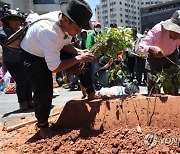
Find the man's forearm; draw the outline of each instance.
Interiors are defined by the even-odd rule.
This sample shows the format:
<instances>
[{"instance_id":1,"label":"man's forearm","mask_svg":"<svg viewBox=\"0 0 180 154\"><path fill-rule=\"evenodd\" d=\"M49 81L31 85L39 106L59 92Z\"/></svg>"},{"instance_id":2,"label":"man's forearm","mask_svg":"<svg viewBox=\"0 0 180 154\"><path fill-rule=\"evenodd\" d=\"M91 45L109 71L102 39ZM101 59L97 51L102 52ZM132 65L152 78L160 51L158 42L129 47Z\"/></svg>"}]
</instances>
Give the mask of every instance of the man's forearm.
<instances>
[{"instance_id":1,"label":"man's forearm","mask_svg":"<svg viewBox=\"0 0 180 154\"><path fill-rule=\"evenodd\" d=\"M77 55L78 53L77 47L76 49L72 44L70 44L63 47L63 48L66 52L71 53Z\"/></svg>"},{"instance_id":2,"label":"man's forearm","mask_svg":"<svg viewBox=\"0 0 180 154\"><path fill-rule=\"evenodd\" d=\"M53 72L57 73L65 70L71 67L79 62L79 60L75 57L67 60L60 61L62 62L60 64Z\"/></svg>"}]
</instances>

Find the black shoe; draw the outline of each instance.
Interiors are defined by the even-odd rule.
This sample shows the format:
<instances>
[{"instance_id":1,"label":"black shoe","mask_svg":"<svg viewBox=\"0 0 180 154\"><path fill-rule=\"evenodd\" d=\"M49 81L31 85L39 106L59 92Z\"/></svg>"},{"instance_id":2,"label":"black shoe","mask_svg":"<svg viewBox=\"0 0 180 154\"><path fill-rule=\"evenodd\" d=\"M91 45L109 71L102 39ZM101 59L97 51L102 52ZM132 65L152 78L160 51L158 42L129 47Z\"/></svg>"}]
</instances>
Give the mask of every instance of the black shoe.
<instances>
[{"instance_id":1,"label":"black shoe","mask_svg":"<svg viewBox=\"0 0 180 154\"><path fill-rule=\"evenodd\" d=\"M46 128L40 128L39 134L41 138L46 139L47 138L51 138L53 135L53 131L48 127Z\"/></svg>"}]
</instances>

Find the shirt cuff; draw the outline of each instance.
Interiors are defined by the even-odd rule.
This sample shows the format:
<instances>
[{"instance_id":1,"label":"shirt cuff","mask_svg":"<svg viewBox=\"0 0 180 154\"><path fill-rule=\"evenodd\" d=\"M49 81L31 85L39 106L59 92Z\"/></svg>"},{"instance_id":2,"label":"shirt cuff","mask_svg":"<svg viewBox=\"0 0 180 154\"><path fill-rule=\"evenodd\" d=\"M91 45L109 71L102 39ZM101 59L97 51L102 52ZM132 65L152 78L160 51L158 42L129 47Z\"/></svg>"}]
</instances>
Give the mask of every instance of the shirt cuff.
<instances>
[{"instance_id":1,"label":"shirt cuff","mask_svg":"<svg viewBox=\"0 0 180 154\"><path fill-rule=\"evenodd\" d=\"M148 55L149 47L151 46L146 46L148 45L144 46L139 46L136 51L137 55L138 54Z\"/></svg>"}]
</instances>

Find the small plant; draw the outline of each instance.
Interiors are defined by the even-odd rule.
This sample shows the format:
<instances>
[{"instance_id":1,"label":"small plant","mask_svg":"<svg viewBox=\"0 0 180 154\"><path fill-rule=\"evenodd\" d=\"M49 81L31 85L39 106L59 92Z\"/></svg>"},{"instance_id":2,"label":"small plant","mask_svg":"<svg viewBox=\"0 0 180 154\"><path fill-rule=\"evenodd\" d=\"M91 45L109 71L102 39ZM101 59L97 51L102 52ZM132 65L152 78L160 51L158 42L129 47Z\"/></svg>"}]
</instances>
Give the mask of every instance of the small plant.
<instances>
[{"instance_id":1,"label":"small plant","mask_svg":"<svg viewBox=\"0 0 180 154\"><path fill-rule=\"evenodd\" d=\"M169 69L165 69L161 72L159 72L154 75L153 76L153 80L155 83L155 89L158 89L163 88L165 94L176 94L178 91L180 87L180 69L178 67L174 66L170 67Z\"/></svg>"},{"instance_id":2,"label":"small plant","mask_svg":"<svg viewBox=\"0 0 180 154\"><path fill-rule=\"evenodd\" d=\"M115 65L111 67L109 71L109 83L112 85L122 85L122 84L125 79L125 78L129 76L128 72L122 70L122 67L118 65Z\"/></svg>"}]
</instances>

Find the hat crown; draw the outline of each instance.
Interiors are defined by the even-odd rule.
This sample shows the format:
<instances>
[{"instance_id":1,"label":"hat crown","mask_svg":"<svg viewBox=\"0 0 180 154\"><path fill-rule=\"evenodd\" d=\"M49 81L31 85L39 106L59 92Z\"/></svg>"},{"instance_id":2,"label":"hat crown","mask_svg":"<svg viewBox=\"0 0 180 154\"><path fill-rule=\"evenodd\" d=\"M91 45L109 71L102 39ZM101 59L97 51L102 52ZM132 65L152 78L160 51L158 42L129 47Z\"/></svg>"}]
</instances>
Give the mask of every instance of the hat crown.
<instances>
[{"instance_id":1,"label":"hat crown","mask_svg":"<svg viewBox=\"0 0 180 154\"><path fill-rule=\"evenodd\" d=\"M89 22L92 16L92 11L89 5L86 1L82 0L70 0L67 4L65 10L60 10L74 22L82 28L85 28L86 26Z\"/></svg>"},{"instance_id":2,"label":"hat crown","mask_svg":"<svg viewBox=\"0 0 180 154\"><path fill-rule=\"evenodd\" d=\"M89 5L86 3L82 1L78 0L71 0L69 3L68 7L67 5L67 10L70 16L73 20L77 22L77 24L80 23L80 24L84 22L85 22L85 23L89 21L92 16L92 12Z\"/></svg>"},{"instance_id":3,"label":"hat crown","mask_svg":"<svg viewBox=\"0 0 180 154\"><path fill-rule=\"evenodd\" d=\"M7 23L7 20L5 20L11 17L18 17L19 19L20 20L25 21L25 18L22 13L15 10L12 10L10 9L8 10L3 13L3 18L2 16L1 20L3 23Z\"/></svg>"},{"instance_id":4,"label":"hat crown","mask_svg":"<svg viewBox=\"0 0 180 154\"><path fill-rule=\"evenodd\" d=\"M173 15L171 19L171 21L175 24L179 25L180 27L180 10L177 10Z\"/></svg>"},{"instance_id":5,"label":"hat crown","mask_svg":"<svg viewBox=\"0 0 180 154\"><path fill-rule=\"evenodd\" d=\"M14 16L23 17L23 14L15 10L9 10L5 12L4 15L5 16Z\"/></svg>"}]
</instances>

